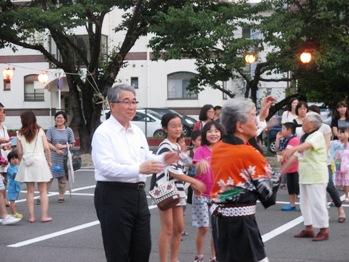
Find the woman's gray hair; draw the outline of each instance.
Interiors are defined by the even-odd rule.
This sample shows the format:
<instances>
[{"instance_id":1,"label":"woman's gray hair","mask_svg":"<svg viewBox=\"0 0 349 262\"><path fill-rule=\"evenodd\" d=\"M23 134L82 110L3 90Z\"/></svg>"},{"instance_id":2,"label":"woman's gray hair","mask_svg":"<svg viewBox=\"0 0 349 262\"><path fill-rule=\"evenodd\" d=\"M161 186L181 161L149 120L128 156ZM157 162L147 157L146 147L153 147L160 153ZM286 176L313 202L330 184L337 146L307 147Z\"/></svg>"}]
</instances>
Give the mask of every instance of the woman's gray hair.
<instances>
[{"instance_id":1,"label":"woman's gray hair","mask_svg":"<svg viewBox=\"0 0 349 262\"><path fill-rule=\"evenodd\" d=\"M225 130L227 134L231 134L235 133L236 129L236 126L237 122L245 123L248 120L250 111L255 108L255 105L251 99L243 98L235 98L226 102L223 106L221 113L221 123L225 129Z\"/></svg>"},{"instance_id":2,"label":"woman's gray hair","mask_svg":"<svg viewBox=\"0 0 349 262\"><path fill-rule=\"evenodd\" d=\"M314 128L316 129L320 128L321 124L322 126L322 121L321 117L318 113L314 112L308 112L306 115L305 119L306 119L313 124Z\"/></svg>"},{"instance_id":3,"label":"woman's gray hair","mask_svg":"<svg viewBox=\"0 0 349 262\"><path fill-rule=\"evenodd\" d=\"M109 88L108 92L107 97L109 103L114 103L119 99L121 91L127 91L132 92L135 96L136 94L135 90L132 86L125 84L117 84L119 85L115 85L110 88Z\"/></svg>"}]
</instances>

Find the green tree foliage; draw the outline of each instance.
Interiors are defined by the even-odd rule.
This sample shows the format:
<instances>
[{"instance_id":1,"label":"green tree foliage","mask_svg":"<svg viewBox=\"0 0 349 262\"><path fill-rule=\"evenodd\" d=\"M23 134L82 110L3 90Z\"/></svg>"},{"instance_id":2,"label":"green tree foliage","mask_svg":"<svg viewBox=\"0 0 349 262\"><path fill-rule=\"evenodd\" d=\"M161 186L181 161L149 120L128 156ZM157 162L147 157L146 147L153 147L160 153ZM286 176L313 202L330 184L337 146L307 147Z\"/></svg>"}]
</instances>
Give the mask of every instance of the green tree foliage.
<instances>
[{"instance_id":1,"label":"green tree foliage","mask_svg":"<svg viewBox=\"0 0 349 262\"><path fill-rule=\"evenodd\" d=\"M269 11L271 6L269 2L252 5L244 1L236 1L232 3L221 1L193 1L181 8L170 8L169 12L159 14L151 30L155 35L150 42L150 46L154 49L155 59L171 59L192 58L196 59L196 67L198 74L191 81L189 89L194 92L199 92L208 86L220 90L232 98L235 94L228 90L224 89L222 81L226 81L230 79L244 79L246 83L245 97L250 96L255 102L259 81L278 81L285 80L285 78L279 79L264 78L263 76L270 75L275 72L272 60L268 61L261 58L254 65L254 72L247 71L244 56L249 53L261 54L263 51L267 52L263 38L259 33L261 25ZM260 37L244 37L241 33L241 28L256 34Z\"/></svg>"},{"instance_id":2,"label":"green tree foliage","mask_svg":"<svg viewBox=\"0 0 349 262\"><path fill-rule=\"evenodd\" d=\"M311 101L318 101L333 106L336 102L348 97L349 71L348 72L349 60L349 2L345 0L276 0L270 2L272 5L273 13L265 19L262 30L265 37L265 41L271 46L276 47L270 56L277 57L275 67L279 70L292 70L294 78L298 79L298 85L299 93L305 96ZM307 65L302 65L299 61L299 54L305 50L311 51L313 58L311 63Z\"/></svg>"},{"instance_id":3,"label":"green tree foliage","mask_svg":"<svg viewBox=\"0 0 349 262\"><path fill-rule=\"evenodd\" d=\"M243 78L246 82L246 92L254 101L259 81L298 80L292 81L292 85L296 85L299 93L310 101L319 101L332 106L337 101L348 97L349 32L349 0L265 0L258 4L249 4L245 1L195 1L181 8L171 8L168 13L160 13L151 29L155 34L150 43L155 52L155 58L170 59L179 59L184 57L195 58L198 74L192 81L190 87L192 91L199 92L208 86L218 89L232 97L235 95L222 87L222 82L230 79ZM264 52L267 56L256 63L254 78L246 73L243 55L252 50L258 53ZM235 33L239 27L246 28L261 32L263 37L255 39L246 39ZM299 62L299 56L304 49L310 51L313 56L312 63L305 65ZM270 79L274 73L280 73L287 77L279 79ZM287 103L288 98L273 108L272 113Z\"/></svg>"},{"instance_id":4,"label":"green tree foliage","mask_svg":"<svg viewBox=\"0 0 349 262\"><path fill-rule=\"evenodd\" d=\"M67 80L69 86L71 103L74 116L72 125L77 125L81 143L81 149L84 153L90 150L90 141L93 133L99 121L103 98L107 90L114 82L119 71L125 64L124 60L127 54L139 37L147 34L148 28L157 12L161 11L165 12L171 6L180 7L184 1L170 0L166 1L156 0L143 1L138 0L43 0L21 1L17 3L7 0L0 0L0 46L10 46L15 52L18 46L39 51L46 57L47 61L55 67L63 69L66 74ZM114 31L122 41L110 51L107 58L101 56L101 50L102 28L105 16L115 8L125 11L120 24L115 27ZM78 44L79 37L73 29L77 27L85 28L88 41L85 49ZM61 57L57 57L49 51L48 43L49 39L55 42ZM81 74L84 70L88 74Z\"/></svg>"}]
</instances>

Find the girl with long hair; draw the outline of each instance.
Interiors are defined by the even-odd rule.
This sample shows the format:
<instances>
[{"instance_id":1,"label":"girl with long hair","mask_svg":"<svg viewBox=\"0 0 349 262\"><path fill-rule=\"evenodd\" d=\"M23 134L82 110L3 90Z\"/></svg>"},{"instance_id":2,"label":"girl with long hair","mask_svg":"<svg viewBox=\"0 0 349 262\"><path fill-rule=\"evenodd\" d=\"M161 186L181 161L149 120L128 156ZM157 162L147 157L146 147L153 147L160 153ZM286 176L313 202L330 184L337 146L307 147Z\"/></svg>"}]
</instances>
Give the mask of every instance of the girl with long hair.
<instances>
[{"instance_id":1,"label":"girl with long hair","mask_svg":"<svg viewBox=\"0 0 349 262\"><path fill-rule=\"evenodd\" d=\"M52 177L50 170L51 162L51 157L48 142L44 131L37 123L35 114L31 111L27 111L21 114L21 120L22 126L18 134L17 141L18 153L20 161L21 161L16 179L17 181L26 183L27 191L27 202L29 213L28 221L32 223L36 222L34 208L34 197L35 183L38 183L39 193L40 191L41 209L41 222L51 222L53 218L48 215L48 207L47 184L51 179Z\"/></svg>"}]
</instances>

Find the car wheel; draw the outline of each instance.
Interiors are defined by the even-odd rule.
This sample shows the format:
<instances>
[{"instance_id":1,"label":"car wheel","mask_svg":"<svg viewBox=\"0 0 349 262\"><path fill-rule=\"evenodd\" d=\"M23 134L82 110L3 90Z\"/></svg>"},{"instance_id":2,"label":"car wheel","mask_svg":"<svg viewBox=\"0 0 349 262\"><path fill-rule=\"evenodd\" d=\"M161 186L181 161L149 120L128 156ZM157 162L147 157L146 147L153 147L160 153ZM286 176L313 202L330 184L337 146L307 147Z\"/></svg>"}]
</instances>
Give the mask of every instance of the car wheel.
<instances>
[{"instance_id":1,"label":"car wheel","mask_svg":"<svg viewBox=\"0 0 349 262\"><path fill-rule=\"evenodd\" d=\"M153 135L153 137L160 138L165 138L166 136L166 134L164 130L160 129L159 129L155 131Z\"/></svg>"},{"instance_id":2,"label":"car wheel","mask_svg":"<svg viewBox=\"0 0 349 262\"><path fill-rule=\"evenodd\" d=\"M190 137L191 135L191 128L187 126L183 126L183 133L185 137Z\"/></svg>"},{"instance_id":3,"label":"car wheel","mask_svg":"<svg viewBox=\"0 0 349 262\"><path fill-rule=\"evenodd\" d=\"M272 153L276 154L276 148L275 141L271 141L273 142L270 142L269 147L269 151Z\"/></svg>"}]
</instances>

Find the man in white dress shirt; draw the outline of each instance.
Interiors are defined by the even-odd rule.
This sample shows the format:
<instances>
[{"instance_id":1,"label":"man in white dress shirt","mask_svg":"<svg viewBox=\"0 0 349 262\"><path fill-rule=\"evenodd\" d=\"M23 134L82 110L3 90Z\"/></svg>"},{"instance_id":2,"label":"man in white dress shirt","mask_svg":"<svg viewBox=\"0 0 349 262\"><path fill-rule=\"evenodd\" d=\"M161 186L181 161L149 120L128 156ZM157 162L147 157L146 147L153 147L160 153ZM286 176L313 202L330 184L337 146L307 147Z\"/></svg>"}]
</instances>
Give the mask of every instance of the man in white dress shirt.
<instances>
[{"instance_id":1,"label":"man in white dress shirt","mask_svg":"<svg viewBox=\"0 0 349 262\"><path fill-rule=\"evenodd\" d=\"M150 224L150 214L144 189L146 177L151 174L160 172L164 167L164 163L168 164L178 160L178 154L170 153L163 156L153 155L149 149L145 135L137 126L133 125L131 121L135 115L137 102L134 88L128 85L119 85L109 89L107 98L110 105L111 114L109 119L102 123L95 132L92 141L92 157L95 169L95 178L97 182L95 193L95 207L101 226L105 254L108 262L144 262L149 261L151 247Z\"/></svg>"}]
</instances>

